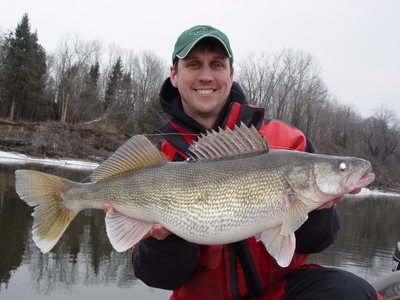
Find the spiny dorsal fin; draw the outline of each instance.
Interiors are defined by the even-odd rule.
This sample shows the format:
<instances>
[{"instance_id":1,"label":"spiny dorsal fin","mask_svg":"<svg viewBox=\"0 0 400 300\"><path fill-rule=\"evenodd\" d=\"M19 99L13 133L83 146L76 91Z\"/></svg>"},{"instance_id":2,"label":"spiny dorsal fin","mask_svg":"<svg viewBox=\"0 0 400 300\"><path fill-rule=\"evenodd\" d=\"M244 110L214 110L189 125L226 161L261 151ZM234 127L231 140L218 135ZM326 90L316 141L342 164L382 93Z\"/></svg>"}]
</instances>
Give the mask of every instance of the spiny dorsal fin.
<instances>
[{"instance_id":1,"label":"spiny dorsal fin","mask_svg":"<svg viewBox=\"0 0 400 300\"><path fill-rule=\"evenodd\" d=\"M261 136L257 129L253 126L249 129L245 124L241 123L240 127L237 126L232 130L228 128L225 131L220 128L218 132L213 130L205 135L203 135L189 147L189 156L193 159L205 159L224 158L242 155L267 153L269 149L268 143L265 137Z\"/></svg>"},{"instance_id":2,"label":"spiny dorsal fin","mask_svg":"<svg viewBox=\"0 0 400 300\"><path fill-rule=\"evenodd\" d=\"M144 135L138 135L134 136L117 149L115 153L97 168L94 171L91 176L92 181L96 181L102 179L124 172L144 167L156 165L166 162L166 160L162 154L158 150Z\"/></svg>"}]
</instances>

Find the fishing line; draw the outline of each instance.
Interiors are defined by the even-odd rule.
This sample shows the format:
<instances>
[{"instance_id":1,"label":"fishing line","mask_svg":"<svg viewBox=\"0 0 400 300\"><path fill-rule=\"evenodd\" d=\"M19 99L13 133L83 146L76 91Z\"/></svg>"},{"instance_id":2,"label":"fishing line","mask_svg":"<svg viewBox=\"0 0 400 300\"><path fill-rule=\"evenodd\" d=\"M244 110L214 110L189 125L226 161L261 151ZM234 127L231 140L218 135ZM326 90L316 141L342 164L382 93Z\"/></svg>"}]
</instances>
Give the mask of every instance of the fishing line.
<instances>
[{"instance_id":1,"label":"fishing line","mask_svg":"<svg viewBox=\"0 0 400 300\"><path fill-rule=\"evenodd\" d=\"M171 135L194 136L200 136L200 134L192 133L184 133L174 132L171 132L167 133L137 133L137 135L152 136L164 136Z\"/></svg>"},{"instance_id":2,"label":"fishing line","mask_svg":"<svg viewBox=\"0 0 400 300\"><path fill-rule=\"evenodd\" d=\"M74 164L72 160L70 162L65 159L56 159L42 158L44 159L36 158L32 158L20 153L13 153L13 156L2 155L0 151L0 160L4 159L5 160L12 160L16 162L18 161L28 163L32 163L43 164L61 168L70 168L75 170L80 169L89 170L98 167L93 165L94 163L90 162L92 165L81 166ZM199 134L191 133L144 133L143 136L150 137L162 137L170 135L191 136L200 136ZM269 145L270 149L279 150L298 150L293 148ZM90 179L90 175L86 176L88 177L83 178L80 182L84 182ZM76 161L78 163L82 161Z\"/></svg>"}]
</instances>

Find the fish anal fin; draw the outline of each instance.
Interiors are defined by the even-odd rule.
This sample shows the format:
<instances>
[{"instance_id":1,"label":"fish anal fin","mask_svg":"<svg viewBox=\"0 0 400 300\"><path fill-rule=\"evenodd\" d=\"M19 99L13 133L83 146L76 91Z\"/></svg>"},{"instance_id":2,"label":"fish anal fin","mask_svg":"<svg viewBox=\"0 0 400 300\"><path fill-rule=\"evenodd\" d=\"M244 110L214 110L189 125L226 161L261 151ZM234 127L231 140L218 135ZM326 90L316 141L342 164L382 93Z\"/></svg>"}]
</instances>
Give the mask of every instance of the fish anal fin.
<instances>
[{"instance_id":1,"label":"fish anal fin","mask_svg":"<svg viewBox=\"0 0 400 300\"><path fill-rule=\"evenodd\" d=\"M117 149L115 153L97 168L94 171L91 175L91 180L95 181L128 171L145 167L158 165L166 162L166 160L157 148L143 135L134 136Z\"/></svg>"},{"instance_id":2,"label":"fish anal fin","mask_svg":"<svg viewBox=\"0 0 400 300\"><path fill-rule=\"evenodd\" d=\"M276 226L265 231L261 233L261 240L264 244L269 254L274 257L278 264L282 267L287 267L290 263L293 257L296 245L296 241L294 233L287 235L283 235L279 232L281 232L281 226Z\"/></svg>"},{"instance_id":3,"label":"fish anal fin","mask_svg":"<svg viewBox=\"0 0 400 300\"><path fill-rule=\"evenodd\" d=\"M107 235L114 249L119 252L122 252L130 248L142 239L145 234L149 232L153 225L152 223L147 222L136 219L130 217L120 213L110 208L107 213L105 219Z\"/></svg>"}]
</instances>

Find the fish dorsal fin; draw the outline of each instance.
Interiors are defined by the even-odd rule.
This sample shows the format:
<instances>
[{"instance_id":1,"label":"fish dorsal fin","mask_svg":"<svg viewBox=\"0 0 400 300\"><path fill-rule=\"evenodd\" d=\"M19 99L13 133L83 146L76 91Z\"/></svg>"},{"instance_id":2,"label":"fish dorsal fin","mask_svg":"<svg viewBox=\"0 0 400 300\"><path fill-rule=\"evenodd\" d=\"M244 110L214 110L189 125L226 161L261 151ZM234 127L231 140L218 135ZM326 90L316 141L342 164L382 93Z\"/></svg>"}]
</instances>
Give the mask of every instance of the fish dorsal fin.
<instances>
[{"instance_id":1,"label":"fish dorsal fin","mask_svg":"<svg viewBox=\"0 0 400 300\"><path fill-rule=\"evenodd\" d=\"M158 150L144 135L138 135L131 138L115 151L116 152L97 168L94 171L91 176L91 180L95 181L128 171L145 167L156 165L166 162L166 160L162 154Z\"/></svg>"},{"instance_id":2,"label":"fish dorsal fin","mask_svg":"<svg viewBox=\"0 0 400 300\"><path fill-rule=\"evenodd\" d=\"M217 133L214 129L205 135L203 133L200 138L191 145L188 150L188 155L193 159L208 159L232 157L240 155L268 153L269 149L268 143L265 137L261 136L257 129L253 126L249 128L242 122L239 128L236 124L233 130L228 128L224 131L221 127Z\"/></svg>"}]
</instances>

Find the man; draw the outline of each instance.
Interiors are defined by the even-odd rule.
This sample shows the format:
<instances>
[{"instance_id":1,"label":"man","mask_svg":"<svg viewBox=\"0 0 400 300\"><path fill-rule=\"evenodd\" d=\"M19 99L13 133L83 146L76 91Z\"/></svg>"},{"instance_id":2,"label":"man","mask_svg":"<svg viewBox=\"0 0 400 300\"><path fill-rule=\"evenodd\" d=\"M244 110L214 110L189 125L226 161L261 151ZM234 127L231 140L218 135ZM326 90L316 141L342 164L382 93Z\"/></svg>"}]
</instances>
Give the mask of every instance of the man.
<instances>
[{"instance_id":1,"label":"man","mask_svg":"<svg viewBox=\"0 0 400 300\"><path fill-rule=\"evenodd\" d=\"M366 299L375 299L379 297L370 285L365 281L348 272L306 264L306 259L308 254L322 251L332 243L335 234L339 227L339 218L334 203L342 199L338 199L310 213L309 218L296 232L296 252L289 266L281 268L267 252L263 244L252 238L232 244L211 246L192 244L176 236L160 225L155 225L148 236L136 245L133 252L133 264L136 276L150 286L174 290L171 299ZM263 109L248 105L240 86L233 81L233 56L227 36L217 29L210 26L195 26L182 33L177 40L172 57L173 65L170 70L170 78L165 81L161 89L160 96L161 106L171 117L169 124L159 130L166 138L158 144L160 150L169 161L180 161L187 158L186 152L189 145L197 137L192 133L199 134L207 130L234 126L242 122L248 126L253 125L265 136L272 147L312 152L316 151L312 145L299 130L276 120L267 119Z\"/></svg>"}]
</instances>

